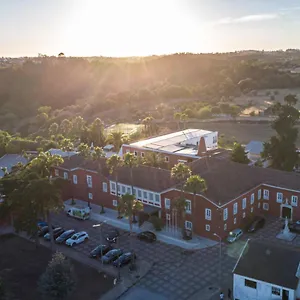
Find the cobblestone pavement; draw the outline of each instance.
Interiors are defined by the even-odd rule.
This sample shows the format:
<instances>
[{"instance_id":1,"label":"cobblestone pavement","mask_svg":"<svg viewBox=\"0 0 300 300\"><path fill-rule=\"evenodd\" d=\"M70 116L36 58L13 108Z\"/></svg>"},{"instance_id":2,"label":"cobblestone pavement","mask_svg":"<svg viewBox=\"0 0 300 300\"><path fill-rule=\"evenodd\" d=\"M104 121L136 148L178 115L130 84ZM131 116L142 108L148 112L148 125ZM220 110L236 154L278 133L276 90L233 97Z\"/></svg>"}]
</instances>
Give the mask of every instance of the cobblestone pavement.
<instances>
[{"instance_id":1,"label":"cobblestone pavement","mask_svg":"<svg viewBox=\"0 0 300 300\"><path fill-rule=\"evenodd\" d=\"M187 252L178 247L162 243L158 241L151 244L140 241L133 237L133 246L138 257L154 263L151 271L136 284L138 288L145 289L160 294L168 299L175 300L181 300L188 299L198 291L208 286L219 286L220 282L220 266L219 245L213 247ZM244 234L240 240L230 245L222 243L221 281L223 287L230 287L232 278L232 271L244 245L248 239L258 239L293 246L300 246L300 236L298 236L291 242L276 239L276 235L281 231L282 221L269 217L264 228L253 234ZM64 215L58 215L53 218L60 225L77 230L85 230L90 234L90 239L88 243L75 246L74 250L88 254L94 247L100 243L100 234L99 229L92 228L93 221L89 220L85 221L81 221L68 218ZM125 250L129 250L129 240L127 232L121 231L119 242L120 247ZM103 237L112 227L104 223L103 228Z\"/></svg>"}]
</instances>

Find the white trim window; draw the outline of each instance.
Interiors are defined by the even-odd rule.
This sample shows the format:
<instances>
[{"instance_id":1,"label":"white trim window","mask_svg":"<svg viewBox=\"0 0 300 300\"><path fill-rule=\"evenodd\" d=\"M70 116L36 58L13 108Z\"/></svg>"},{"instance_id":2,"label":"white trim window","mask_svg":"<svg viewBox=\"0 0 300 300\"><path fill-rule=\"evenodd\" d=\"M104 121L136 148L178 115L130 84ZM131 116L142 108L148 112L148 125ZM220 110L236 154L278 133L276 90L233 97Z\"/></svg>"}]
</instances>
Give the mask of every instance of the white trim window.
<instances>
[{"instance_id":1,"label":"white trim window","mask_svg":"<svg viewBox=\"0 0 300 300\"><path fill-rule=\"evenodd\" d=\"M234 224L236 224L237 220L238 219L234 218Z\"/></svg>"},{"instance_id":2,"label":"white trim window","mask_svg":"<svg viewBox=\"0 0 300 300\"><path fill-rule=\"evenodd\" d=\"M277 287L272 286L272 295L281 296L281 289Z\"/></svg>"},{"instance_id":3,"label":"white trim window","mask_svg":"<svg viewBox=\"0 0 300 300\"><path fill-rule=\"evenodd\" d=\"M73 175L73 183L76 184L78 183L77 176L78 175Z\"/></svg>"},{"instance_id":4,"label":"white trim window","mask_svg":"<svg viewBox=\"0 0 300 300\"><path fill-rule=\"evenodd\" d=\"M225 222L224 227L224 231L228 230L227 229L227 224Z\"/></svg>"},{"instance_id":5,"label":"white trim window","mask_svg":"<svg viewBox=\"0 0 300 300\"><path fill-rule=\"evenodd\" d=\"M117 207L118 205L118 201L116 200L112 200L112 203L114 207Z\"/></svg>"},{"instance_id":6,"label":"white trim window","mask_svg":"<svg viewBox=\"0 0 300 300\"><path fill-rule=\"evenodd\" d=\"M87 182L87 184L89 188L92 188L92 176L88 175L86 176Z\"/></svg>"},{"instance_id":7,"label":"white trim window","mask_svg":"<svg viewBox=\"0 0 300 300\"><path fill-rule=\"evenodd\" d=\"M103 182L102 185L103 192L107 192L108 191L107 187L107 183L105 182Z\"/></svg>"},{"instance_id":8,"label":"white trim window","mask_svg":"<svg viewBox=\"0 0 300 300\"><path fill-rule=\"evenodd\" d=\"M55 176L58 177L59 175L59 170L57 169L55 169Z\"/></svg>"},{"instance_id":9,"label":"white trim window","mask_svg":"<svg viewBox=\"0 0 300 300\"><path fill-rule=\"evenodd\" d=\"M144 158L145 157L145 153L143 152L141 152L141 157Z\"/></svg>"},{"instance_id":10,"label":"white trim window","mask_svg":"<svg viewBox=\"0 0 300 300\"><path fill-rule=\"evenodd\" d=\"M238 203L236 203L238 202L234 203L233 208L233 214L236 215L238 211Z\"/></svg>"},{"instance_id":11,"label":"white trim window","mask_svg":"<svg viewBox=\"0 0 300 300\"><path fill-rule=\"evenodd\" d=\"M192 230L192 222L189 221L185 221L185 228L189 230Z\"/></svg>"},{"instance_id":12,"label":"white trim window","mask_svg":"<svg viewBox=\"0 0 300 300\"><path fill-rule=\"evenodd\" d=\"M93 198L93 194L92 193L88 193L88 197L91 201Z\"/></svg>"},{"instance_id":13,"label":"white trim window","mask_svg":"<svg viewBox=\"0 0 300 300\"><path fill-rule=\"evenodd\" d=\"M121 193L122 195L126 194L126 187L123 185L121 185Z\"/></svg>"},{"instance_id":14,"label":"white trim window","mask_svg":"<svg viewBox=\"0 0 300 300\"><path fill-rule=\"evenodd\" d=\"M148 192L147 191L143 191L143 198L144 200L148 200Z\"/></svg>"},{"instance_id":15,"label":"white trim window","mask_svg":"<svg viewBox=\"0 0 300 300\"><path fill-rule=\"evenodd\" d=\"M153 202L154 200L154 196L152 192L150 192L148 193L149 197L149 201Z\"/></svg>"},{"instance_id":16,"label":"white trim window","mask_svg":"<svg viewBox=\"0 0 300 300\"><path fill-rule=\"evenodd\" d=\"M156 204L157 203L161 204L160 199L160 194L155 194L154 200Z\"/></svg>"},{"instance_id":17,"label":"white trim window","mask_svg":"<svg viewBox=\"0 0 300 300\"><path fill-rule=\"evenodd\" d=\"M269 203L263 203L263 210L267 210L268 212L269 208Z\"/></svg>"},{"instance_id":18,"label":"white trim window","mask_svg":"<svg viewBox=\"0 0 300 300\"><path fill-rule=\"evenodd\" d=\"M258 200L261 200L261 190L260 188L257 192Z\"/></svg>"},{"instance_id":19,"label":"white trim window","mask_svg":"<svg viewBox=\"0 0 300 300\"><path fill-rule=\"evenodd\" d=\"M133 195L136 195L136 188L133 188Z\"/></svg>"},{"instance_id":20,"label":"white trim window","mask_svg":"<svg viewBox=\"0 0 300 300\"><path fill-rule=\"evenodd\" d=\"M126 189L127 189L126 193L131 195L132 193L131 187L127 187Z\"/></svg>"},{"instance_id":21,"label":"white trim window","mask_svg":"<svg viewBox=\"0 0 300 300\"><path fill-rule=\"evenodd\" d=\"M210 231L210 226L211 225L207 224L205 226L206 231Z\"/></svg>"},{"instance_id":22,"label":"white trim window","mask_svg":"<svg viewBox=\"0 0 300 300\"><path fill-rule=\"evenodd\" d=\"M67 180L68 178L68 172L64 172L63 175L64 173L64 179Z\"/></svg>"},{"instance_id":23,"label":"white trim window","mask_svg":"<svg viewBox=\"0 0 300 300\"><path fill-rule=\"evenodd\" d=\"M293 195L292 197L291 195L291 205L293 206L297 206L298 204L298 197Z\"/></svg>"},{"instance_id":24,"label":"white trim window","mask_svg":"<svg viewBox=\"0 0 300 300\"><path fill-rule=\"evenodd\" d=\"M205 219L207 220L211 220L212 219L211 210L211 209L206 208L205 211Z\"/></svg>"},{"instance_id":25,"label":"white trim window","mask_svg":"<svg viewBox=\"0 0 300 300\"><path fill-rule=\"evenodd\" d=\"M277 192L277 197L276 198L278 203L282 203L283 201L283 193L279 192Z\"/></svg>"},{"instance_id":26,"label":"white trim window","mask_svg":"<svg viewBox=\"0 0 300 300\"><path fill-rule=\"evenodd\" d=\"M170 209L171 202L170 199L166 198L165 199L165 207L166 209Z\"/></svg>"},{"instance_id":27,"label":"white trim window","mask_svg":"<svg viewBox=\"0 0 300 300\"><path fill-rule=\"evenodd\" d=\"M134 156L137 157L138 155L137 151L134 151Z\"/></svg>"},{"instance_id":28,"label":"white trim window","mask_svg":"<svg viewBox=\"0 0 300 300\"><path fill-rule=\"evenodd\" d=\"M263 199L265 200L269 200L269 190L265 189L263 191Z\"/></svg>"},{"instance_id":29,"label":"white trim window","mask_svg":"<svg viewBox=\"0 0 300 300\"><path fill-rule=\"evenodd\" d=\"M252 192L250 199L250 204L253 205L254 203L255 198L255 194L253 193Z\"/></svg>"},{"instance_id":30,"label":"white trim window","mask_svg":"<svg viewBox=\"0 0 300 300\"><path fill-rule=\"evenodd\" d=\"M110 194L115 195L116 195L116 183L114 182L110 182Z\"/></svg>"},{"instance_id":31,"label":"white trim window","mask_svg":"<svg viewBox=\"0 0 300 300\"><path fill-rule=\"evenodd\" d=\"M185 205L186 209L186 213L189 213L190 214L192 209L191 204L191 200L187 200L186 198L185 203L186 201L186 207Z\"/></svg>"},{"instance_id":32,"label":"white trim window","mask_svg":"<svg viewBox=\"0 0 300 300\"><path fill-rule=\"evenodd\" d=\"M228 208L225 208L223 211L223 219L225 222L228 218Z\"/></svg>"},{"instance_id":33,"label":"white trim window","mask_svg":"<svg viewBox=\"0 0 300 300\"><path fill-rule=\"evenodd\" d=\"M246 216L246 213L244 211L243 213L243 218L247 217Z\"/></svg>"},{"instance_id":34,"label":"white trim window","mask_svg":"<svg viewBox=\"0 0 300 300\"><path fill-rule=\"evenodd\" d=\"M139 188L137 191L137 196L138 200L142 200L142 192Z\"/></svg>"},{"instance_id":35,"label":"white trim window","mask_svg":"<svg viewBox=\"0 0 300 300\"><path fill-rule=\"evenodd\" d=\"M248 198L243 198L242 203L242 208L243 210L246 209L247 199Z\"/></svg>"}]
</instances>

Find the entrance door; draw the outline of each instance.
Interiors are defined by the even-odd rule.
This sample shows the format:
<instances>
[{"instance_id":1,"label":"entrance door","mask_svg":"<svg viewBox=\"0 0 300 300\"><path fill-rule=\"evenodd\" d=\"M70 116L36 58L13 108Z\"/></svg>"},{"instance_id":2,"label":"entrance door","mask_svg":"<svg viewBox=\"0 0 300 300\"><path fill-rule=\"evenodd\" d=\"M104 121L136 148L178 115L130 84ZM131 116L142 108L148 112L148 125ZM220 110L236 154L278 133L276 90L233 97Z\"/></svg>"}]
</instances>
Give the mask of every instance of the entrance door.
<instances>
[{"instance_id":1,"label":"entrance door","mask_svg":"<svg viewBox=\"0 0 300 300\"><path fill-rule=\"evenodd\" d=\"M290 220L292 216L291 213L292 215L292 209L288 207L284 207L283 205L282 210L282 218L285 218L283 219L288 218Z\"/></svg>"},{"instance_id":2,"label":"entrance door","mask_svg":"<svg viewBox=\"0 0 300 300\"><path fill-rule=\"evenodd\" d=\"M289 291L288 290L284 290L283 288L282 293L282 300L288 300L289 298Z\"/></svg>"}]
</instances>

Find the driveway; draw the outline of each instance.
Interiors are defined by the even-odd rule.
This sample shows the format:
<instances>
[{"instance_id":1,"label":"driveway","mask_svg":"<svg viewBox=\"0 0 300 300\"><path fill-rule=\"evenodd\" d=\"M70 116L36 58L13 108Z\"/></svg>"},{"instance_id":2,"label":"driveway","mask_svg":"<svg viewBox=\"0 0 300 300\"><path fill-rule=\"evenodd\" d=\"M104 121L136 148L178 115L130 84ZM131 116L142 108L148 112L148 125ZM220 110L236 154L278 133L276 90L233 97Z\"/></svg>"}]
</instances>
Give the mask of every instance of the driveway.
<instances>
[{"instance_id":1,"label":"driveway","mask_svg":"<svg viewBox=\"0 0 300 300\"><path fill-rule=\"evenodd\" d=\"M284 244L292 247L300 245L300 235L292 242L287 242L276 239L276 235L280 231L282 224L280 220L273 218L268 218L264 228L253 234L244 234L240 240L230 245L222 243L222 251L221 278L220 272L219 245L209 248L188 252L184 252L181 248L163 243L158 241L151 244L140 241L133 237L133 247L136 251L137 257L153 263L152 269L137 283L135 287L127 292L121 299L129 299L130 293L136 293L137 297L142 297L139 295L155 293L167 299L176 300L188 299L201 290L209 286L221 286L225 288L232 286L232 270L248 238L268 240L272 243ZM90 234L90 239L88 243L79 245L74 247L74 251L79 251L87 255L94 247L100 243L100 234L99 229L91 228L94 223L92 220L82 221L69 218L62 214L53 217L54 222L67 228L73 228L76 230L85 230ZM127 232L121 231L121 235L119 239L120 247L125 250L129 250L130 246ZM103 235L112 228L109 224L103 224Z\"/></svg>"}]
</instances>

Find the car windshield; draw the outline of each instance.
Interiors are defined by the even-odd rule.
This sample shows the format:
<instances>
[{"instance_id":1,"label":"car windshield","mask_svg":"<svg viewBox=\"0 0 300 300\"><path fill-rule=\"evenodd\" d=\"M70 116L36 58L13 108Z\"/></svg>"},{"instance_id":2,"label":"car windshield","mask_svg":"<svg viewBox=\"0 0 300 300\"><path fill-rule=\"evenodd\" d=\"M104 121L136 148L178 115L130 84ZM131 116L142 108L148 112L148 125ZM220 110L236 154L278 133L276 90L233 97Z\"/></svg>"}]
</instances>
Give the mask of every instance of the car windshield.
<instances>
[{"instance_id":1,"label":"car windshield","mask_svg":"<svg viewBox=\"0 0 300 300\"><path fill-rule=\"evenodd\" d=\"M71 239L76 240L77 238L77 236L72 236Z\"/></svg>"},{"instance_id":2,"label":"car windshield","mask_svg":"<svg viewBox=\"0 0 300 300\"><path fill-rule=\"evenodd\" d=\"M236 237L237 234L233 232L231 232L230 231L229 236L234 237Z\"/></svg>"},{"instance_id":3,"label":"car windshield","mask_svg":"<svg viewBox=\"0 0 300 300\"><path fill-rule=\"evenodd\" d=\"M71 233L72 232L66 232L62 234L61 237L65 237Z\"/></svg>"}]
</instances>

